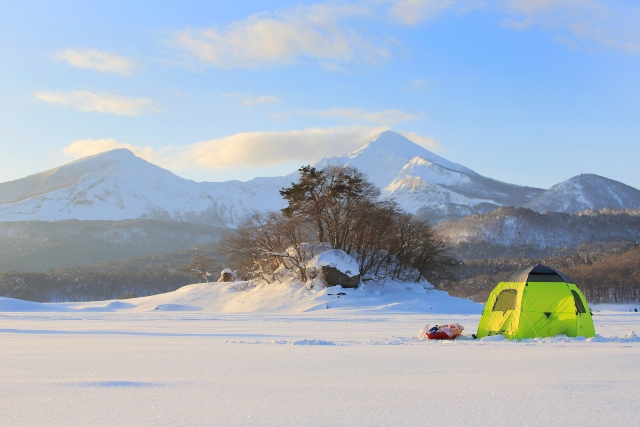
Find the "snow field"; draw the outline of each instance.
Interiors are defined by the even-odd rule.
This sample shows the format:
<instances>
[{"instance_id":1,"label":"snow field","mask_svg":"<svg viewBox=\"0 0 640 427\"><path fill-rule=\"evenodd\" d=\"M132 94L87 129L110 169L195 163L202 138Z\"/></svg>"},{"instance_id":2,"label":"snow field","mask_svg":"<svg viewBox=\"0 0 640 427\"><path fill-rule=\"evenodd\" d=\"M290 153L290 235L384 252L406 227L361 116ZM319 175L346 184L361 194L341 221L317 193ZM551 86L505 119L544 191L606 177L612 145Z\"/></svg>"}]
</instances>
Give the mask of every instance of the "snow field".
<instances>
[{"instance_id":1,"label":"snow field","mask_svg":"<svg viewBox=\"0 0 640 427\"><path fill-rule=\"evenodd\" d=\"M343 289L339 286L327 288L319 285L310 290L308 284L289 282L256 285L250 282L233 282L189 285L172 292L145 297L123 300L42 304L0 297L0 312L102 312L199 311L221 313L296 313L330 309L346 309L353 311L376 313L385 312L418 312L479 314L484 306L465 299L451 297L445 292L423 287L431 284L388 282L370 282L356 289Z\"/></svg>"},{"instance_id":2,"label":"snow field","mask_svg":"<svg viewBox=\"0 0 640 427\"><path fill-rule=\"evenodd\" d=\"M515 342L495 340L418 341L416 332L426 323L459 322L469 334L476 330L479 314L361 313L338 309L289 314L237 314L189 312L103 312L55 313L17 312L0 314L0 394L3 400L0 425L340 425L368 426L375 425L635 425L640 416L640 340L632 337L626 340L606 335L596 326L599 337L593 340L558 338ZM614 322L640 330L640 317L635 312L605 312Z\"/></svg>"},{"instance_id":3,"label":"snow field","mask_svg":"<svg viewBox=\"0 0 640 427\"><path fill-rule=\"evenodd\" d=\"M640 338L629 331L640 331L640 317L630 306L593 306L597 337L592 339L559 337L512 342L496 336L474 341L467 336L453 341L418 341L417 333L424 324L461 323L468 335L476 331L482 306L418 284L369 282L359 289L326 288L292 283L257 285L246 282L189 285L170 293L120 301L42 304L0 297L0 394L2 401L0 425L37 425L58 426L81 425L244 425L248 426L497 425L634 425L640 417Z\"/></svg>"}]
</instances>

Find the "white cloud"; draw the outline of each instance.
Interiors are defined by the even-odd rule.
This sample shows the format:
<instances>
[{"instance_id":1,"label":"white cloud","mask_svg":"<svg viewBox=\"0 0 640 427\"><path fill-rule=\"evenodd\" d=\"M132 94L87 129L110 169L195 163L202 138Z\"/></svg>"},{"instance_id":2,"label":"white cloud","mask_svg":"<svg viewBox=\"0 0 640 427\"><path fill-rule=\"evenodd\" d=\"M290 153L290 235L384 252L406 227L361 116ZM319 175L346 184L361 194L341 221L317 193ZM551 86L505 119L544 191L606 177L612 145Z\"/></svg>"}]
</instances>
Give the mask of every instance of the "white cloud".
<instances>
[{"instance_id":1,"label":"white cloud","mask_svg":"<svg viewBox=\"0 0 640 427\"><path fill-rule=\"evenodd\" d=\"M434 136L428 135L420 135L416 133L412 132L404 131L399 131L397 132L413 142L426 148L432 151L441 151L442 147L439 141L436 140Z\"/></svg>"},{"instance_id":2,"label":"white cloud","mask_svg":"<svg viewBox=\"0 0 640 427\"><path fill-rule=\"evenodd\" d=\"M289 112L285 111L282 111L278 112L273 112L267 115L272 120L279 122L283 122L289 120L291 116Z\"/></svg>"},{"instance_id":3,"label":"white cloud","mask_svg":"<svg viewBox=\"0 0 640 427\"><path fill-rule=\"evenodd\" d=\"M420 78L421 79L414 79L410 81L404 86L404 90L410 92L417 92L427 90L432 88L438 84L437 80Z\"/></svg>"},{"instance_id":4,"label":"white cloud","mask_svg":"<svg viewBox=\"0 0 640 427\"><path fill-rule=\"evenodd\" d=\"M599 46L631 53L640 53L640 5L636 2L627 2L603 0L375 0L379 5L389 5L388 13L397 23L412 26L432 18L445 10L450 10L458 14L471 13L475 11L490 12L498 16L497 20L503 27L519 31L537 28L552 32L555 40L571 48Z\"/></svg>"},{"instance_id":5,"label":"white cloud","mask_svg":"<svg viewBox=\"0 0 640 427\"><path fill-rule=\"evenodd\" d=\"M409 91L420 91L425 89L427 85L426 84L426 80L424 79L412 79L405 87L405 89Z\"/></svg>"},{"instance_id":6,"label":"white cloud","mask_svg":"<svg viewBox=\"0 0 640 427\"><path fill-rule=\"evenodd\" d=\"M253 95L246 93L222 93L221 96L227 98L236 99L242 104L246 106L251 106L268 104L273 103L279 103L280 101L279 97L268 95Z\"/></svg>"},{"instance_id":7,"label":"white cloud","mask_svg":"<svg viewBox=\"0 0 640 427\"><path fill-rule=\"evenodd\" d=\"M124 143L120 143L113 139L108 139L84 139L74 141L63 149L63 154L72 158L77 159L116 149L123 148L130 150L136 155L149 161L154 163L160 161L160 154L150 146L140 147Z\"/></svg>"},{"instance_id":8,"label":"white cloud","mask_svg":"<svg viewBox=\"0 0 640 427\"><path fill-rule=\"evenodd\" d=\"M154 106L154 101L146 98L133 98L105 93L95 93L87 91L73 91L69 92L39 92L35 93L35 97L40 100L52 104L72 108L86 112L94 112L130 116L137 116L148 111L158 111Z\"/></svg>"},{"instance_id":9,"label":"white cloud","mask_svg":"<svg viewBox=\"0 0 640 427\"><path fill-rule=\"evenodd\" d=\"M389 10L390 15L397 21L405 25L413 26L420 22L430 19L440 12L453 6L455 2L452 0L397 0L393 6Z\"/></svg>"},{"instance_id":10,"label":"white cloud","mask_svg":"<svg viewBox=\"0 0 640 427\"><path fill-rule=\"evenodd\" d=\"M63 149L63 153L72 159L76 159L119 148L126 148L143 159L179 174L186 173L191 176L198 176L202 179L215 176L222 180L228 180L233 178L250 179L261 173L269 176L273 172L277 175L291 172L297 165L313 163L325 157L348 154L360 148L374 136L388 129L388 127L374 127L352 126L353 127L312 128L296 131L260 132L246 132L180 147L172 146L157 148L121 143L113 139L85 139L74 141ZM440 150L440 144L431 136L399 131L399 133L416 143L434 151Z\"/></svg>"},{"instance_id":11,"label":"white cloud","mask_svg":"<svg viewBox=\"0 0 640 427\"><path fill-rule=\"evenodd\" d=\"M585 44L595 44L608 48L620 50L630 53L640 53L640 6L627 3L598 0L501 0L498 7L506 16L502 21L503 26L516 30L523 30L538 26L556 33L555 40L574 49Z\"/></svg>"},{"instance_id":12,"label":"white cloud","mask_svg":"<svg viewBox=\"0 0 640 427\"><path fill-rule=\"evenodd\" d=\"M63 153L70 158L76 159L119 148L127 148L140 157L160 166L176 171L197 168L208 170L243 168L261 168L294 162L301 163L315 162L324 157L346 154L359 148L374 135L388 128L384 127L376 128L372 127L352 126L353 127L313 128L296 131L262 132L246 132L180 147L169 146L158 149L121 143L113 139L85 139L74 141L63 149Z\"/></svg>"},{"instance_id":13,"label":"white cloud","mask_svg":"<svg viewBox=\"0 0 640 427\"><path fill-rule=\"evenodd\" d=\"M401 122L407 121L418 120L424 116L405 112L399 110L391 109L375 112L357 108L333 108L322 110L301 110L301 113L314 117L323 118L342 118L351 121L362 121L372 123L379 125L390 125Z\"/></svg>"},{"instance_id":14,"label":"white cloud","mask_svg":"<svg viewBox=\"0 0 640 427\"><path fill-rule=\"evenodd\" d=\"M565 26L570 26L577 22L593 21L598 21L606 17L607 13L605 9L594 0L501 0L498 6L507 16L502 22L504 26L517 30L525 29L537 24L547 28L555 28Z\"/></svg>"},{"instance_id":15,"label":"white cloud","mask_svg":"<svg viewBox=\"0 0 640 427\"><path fill-rule=\"evenodd\" d=\"M95 70L103 72L111 72L119 74L127 75L132 73L136 67L136 63L131 60L115 54L94 49L77 50L68 48L54 54L54 59L66 62L71 65L76 67Z\"/></svg>"},{"instance_id":16,"label":"white cloud","mask_svg":"<svg viewBox=\"0 0 640 427\"><path fill-rule=\"evenodd\" d=\"M326 69L337 69L341 63L358 62L372 63L381 61L390 57L390 52L384 47L365 37L353 28L344 28L344 20L351 17L368 15L373 12L368 7L330 2L309 6L300 6L290 10L273 13L261 13L252 15L244 20L231 23L223 28L184 29L174 36L174 44L193 55L203 63L222 68L260 68L299 63L309 59L317 61Z\"/></svg>"},{"instance_id":17,"label":"white cloud","mask_svg":"<svg viewBox=\"0 0 640 427\"><path fill-rule=\"evenodd\" d=\"M187 156L195 165L206 168L257 167L268 166L293 162L314 162L324 157L345 154L360 148L371 136L385 129L356 126L347 128L343 127L327 128L311 128L299 131L265 132L247 132L195 144L191 147Z\"/></svg>"}]
</instances>

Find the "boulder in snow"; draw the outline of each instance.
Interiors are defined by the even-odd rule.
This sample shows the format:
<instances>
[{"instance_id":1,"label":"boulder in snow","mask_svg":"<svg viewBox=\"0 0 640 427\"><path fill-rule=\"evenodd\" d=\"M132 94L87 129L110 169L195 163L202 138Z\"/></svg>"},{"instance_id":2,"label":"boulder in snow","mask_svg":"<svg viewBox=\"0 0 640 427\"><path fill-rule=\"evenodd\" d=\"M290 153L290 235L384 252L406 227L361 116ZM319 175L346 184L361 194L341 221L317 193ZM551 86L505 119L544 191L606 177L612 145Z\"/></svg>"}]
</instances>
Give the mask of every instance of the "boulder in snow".
<instances>
[{"instance_id":1,"label":"boulder in snow","mask_svg":"<svg viewBox=\"0 0 640 427\"><path fill-rule=\"evenodd\" d=\"M310 266L320 272L320 277L326 282L328 286L333 286L340 285L345 288L357 288L360 282L360 274L357 262L351 257L343 251L334 249L323 252L313 257L309 262Z\"/></svg>"},{"instance_id":2,"label":"boulder in snow","mask_svg":"<svg viewBox=\"0 0 640 427\"><path fill-rule=\"evenodd\" d=\"M233 271L229 268L225 268L225 269L221 271L220 277L217 282L232 282L236 281L237 273L237 271Z\"/></svg>"},{"instance_id":3,"label":"boulder in snow","mask_svg":"<svg viewBox=\"0 0 640 427\"><path fill-rule=\"evenodd\" d=\"M351 277L342 272L335 267L329 266L322 266L321 271L321 275L322 279L326 282L328 286L333 286L340 285L344 288L355 288L359 286L360 280L360 275L358 275Z\"/></svg>"}]
</instances>

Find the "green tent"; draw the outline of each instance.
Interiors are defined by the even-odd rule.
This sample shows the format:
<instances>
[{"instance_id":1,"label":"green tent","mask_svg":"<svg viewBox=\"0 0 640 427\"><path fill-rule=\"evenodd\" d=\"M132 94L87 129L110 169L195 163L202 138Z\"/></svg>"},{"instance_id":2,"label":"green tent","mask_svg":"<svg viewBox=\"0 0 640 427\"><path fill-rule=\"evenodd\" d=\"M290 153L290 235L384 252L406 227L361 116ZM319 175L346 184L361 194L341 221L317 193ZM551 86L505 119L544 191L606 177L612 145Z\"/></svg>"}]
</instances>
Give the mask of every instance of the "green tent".
<instances>
[{"instance_id":1,"label":"green tent","mask_svg":"<svg viewBox=\"0 0 640 427\"><path fill-rule=\"evenodd\" d=\"M542 337L551 337L557 335L595 337L595 332L592 317L584 296L572 280L556 270L540 265L519 270L497 285L490 294L482 314L477 333L477 338L500 334L509 339L518 339Z\"/></svg>"}]
</instances>

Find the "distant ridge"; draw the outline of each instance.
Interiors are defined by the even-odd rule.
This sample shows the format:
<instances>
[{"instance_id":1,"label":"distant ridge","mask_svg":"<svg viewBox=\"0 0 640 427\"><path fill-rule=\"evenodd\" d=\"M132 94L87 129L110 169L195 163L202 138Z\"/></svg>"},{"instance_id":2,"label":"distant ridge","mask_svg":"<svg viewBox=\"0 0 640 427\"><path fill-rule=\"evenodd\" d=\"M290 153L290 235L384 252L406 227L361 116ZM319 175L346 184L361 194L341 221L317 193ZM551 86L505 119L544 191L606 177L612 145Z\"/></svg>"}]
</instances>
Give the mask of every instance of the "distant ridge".
<instances>
[{"instance_id":1,"label":"distant ridge","mask_svg":"<svg viewBox=\"0 0 640 427\"><path fill-rule=\"evenodd\" d=\"M0 203L14 203L43 194L52 192L75 185L84 177L92 173L98 173L106 176L129 170L138 170L140 175L144 174L149 176L156 175L156 178L164 175L174 177L179 180L183 179L168 171L137 157L127 149L120 148L83 158L53 169L31 175L21 179L0 184Z\"/></svg>"},{"instance_id":2,"label":"distant ridge","mask_svg":"<svg viewBox=\"0 0 640 427\"><path fill-rule=\"evenodd\" d=\"M323 159L315 165L320 168L330 165L347 165L356 167L368 175L371 180L382 189L384 196L392 197L409 212L418 213L434 221L450 218L456 218L490 211L504 205L509 206L521 206L534 196L544 191L538 188L526 187L505 183L482 176L468 168L449 161L393 131L385 131L361 148L348 155Z\"/></svg>"},{"instance_id":3,"label":"distant ridge","mask_svg":"<svg viewBox=\"0 0 640 427\"><path fill-rule=\"evenodd\" d=\"M285 205L278 191L297 179L297 171L283 177L255 178L249 181L197 182L185 179L137 157L127 149L118 149L81 159L53 169L13 181L0 184L0 222L12 221L111 220L149 219L185 222L235 228L250 212L282 209ZM638 190L615 181L593 175L576 177L549 190L508 184L481 175L464 166L452 162L392 131L385 131L370 140L359 149L347 155L321 159L314 166L320 169L330 165L353 166L365 173L373 183L381 188L383 196L394 198L403 209L434 222L490 212L502 206L527 207L537 210L553 209L565 212L575 210L630 207L638 207Z\"/></svg>"},{"instance_id":4,"label":"distant ridge","mask_svg":"<svg viewBox=\"0 0 640 427\"><path fill-rule=\"evenodd\" d=\"M575 253L582 246L594 248L604 248L637 244L640 240L640 209L629 209L598 211L589 210L578 214L559 212L539 213L526 208L502 207L490 213L441 222L435 227L439 232L446 236L453 245L456 254L464 259L478 259L502 257L511 257L528 258L555 255L559 253Z\"/></svg>"},{"instance_id":5,"label":"distant ridge","mask_svg":"<svg viewBox=\"0 0 640 427\"><path fill-rule=\"evenodd\" d=\"M640 190L619 182L600 176L592 174L582 174L555 185L551 188L531 199L525 206L526 207L541 213L549 211L556 212L576 213L589 209L597 210L605 208L618 209L632 209L640 207Z\"/></svg>"},{"instance_id":6,"label":"distant ridge","mask_svg":"<svg viewBox=\"0 0 640 427\"><path fill-rule=\"evenodd\" d=\"M89 220L125 220L142 218L170 221L180 221L217 226L234 226L258 204L267 209L278 209L284 206L280 197L273 197L282 186L290 184L292 177L258 178L247 182L233 181L222 183L199 183L182 178L169 171L147 162L125 149L117 149L81 159L50 170L0 185L0 221L57 221L70 219Z\"/></svg>"}]
</instances>

